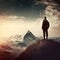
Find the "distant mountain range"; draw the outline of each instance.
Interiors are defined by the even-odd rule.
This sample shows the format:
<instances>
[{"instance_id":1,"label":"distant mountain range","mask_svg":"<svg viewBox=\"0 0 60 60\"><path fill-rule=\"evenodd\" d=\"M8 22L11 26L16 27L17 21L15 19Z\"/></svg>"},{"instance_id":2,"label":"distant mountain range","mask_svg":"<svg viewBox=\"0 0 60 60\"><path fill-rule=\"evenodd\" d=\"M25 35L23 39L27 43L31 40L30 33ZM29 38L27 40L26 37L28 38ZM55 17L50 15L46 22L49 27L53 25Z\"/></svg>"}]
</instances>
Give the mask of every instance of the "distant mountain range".
<instances>
[{"instance_id":1,"label":"distant mountain range","mask_svg":"<svg viewBox=\"0 0 60 60\"><path fill-rule=\"evenodd\" d=\"M26 47L30 45L40 39L43 39L43 37L39 37L41 38L35 36L31 31L27 31L27 32L24 36L23 38L22 35L19 35L11 36L9 39L16 42L14 43L18 46L22 47ZM58 42L60 42L60 36L59 38L53 37L52 37L48 39L52 39ZM22 39L22 43L21 41Z\"/></svg>"},{"instance_id":2,"label":"distant mountain range","mask_svg":"<svg viewBox=\"0 0 60 60\"><path fill-rule=\"evenodd\" d=\"M33 32L28 31L24 36L22 39L22 35L17 35L9 37L7 42L5 46L3 46L3 49L9 52L9 51L13 51L11 52L15 54L13 56L17 57L19 55L24 51L25 51L25 50L28 46L32 44L38 40L38 37L36 37L31 33ZM23 40L22 42L20 41ZM11 48L11 49L10 50L10 48Z\"/></svg>"},{"instance_id":3,"label":"distant mountain range","mask_svg":"<svg viewBox=\"0 0 60 60\"><path fill-rule=\"evenodd\" d=\"M36 37L31 33L33 32L28 31L23 38L23 42L20 42L17 44L23 47L24 45L26 47L30 45L38 40L38 37Z\"/></svg>"},{"instance_id":4,"label":"distant mountain range","mask_svg":"<svg viewBox=\"0 0 60 60\"><path fill-rule=\"evenodd\" d=\"M11 36L7 39L9 40L16 41L18 41L22 39L22 35L14 35L16 36Z\"/></svg>"}]
</instances>

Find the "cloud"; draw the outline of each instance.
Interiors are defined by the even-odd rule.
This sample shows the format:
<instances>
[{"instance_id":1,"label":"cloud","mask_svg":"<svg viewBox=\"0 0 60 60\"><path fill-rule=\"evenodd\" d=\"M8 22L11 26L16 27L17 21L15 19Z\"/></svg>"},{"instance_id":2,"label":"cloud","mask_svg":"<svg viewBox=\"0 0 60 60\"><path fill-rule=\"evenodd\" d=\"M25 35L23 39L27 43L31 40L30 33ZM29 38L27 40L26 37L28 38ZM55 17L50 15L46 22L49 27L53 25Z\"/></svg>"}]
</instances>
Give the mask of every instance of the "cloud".
<instances>
[{"instance_id":1,"label":"cloud","mask_svg":"<svg viewBox=\"0 0 60 60\"><path fill-rule=\"evenodd\" d=\"M0 15L8 14L9 15L13 15L22 16L30 18L36 18L40 16L40 13L41 15L44 11L46 7L46 5L41 3L36 5L36 4L35 0L0 0Z\"/></svg>"},{"instance_id":2,"label":"cloud","mask_svg":"<svg viewBox=\"0 0 60 60\"><path fill-rule=\"evenodd\" d=\"M51 9L58 12L57 17L58 15L58 17L60 20L59 15L60 17L59 11L60 13L60 7L59 0L0 0L0 15L9 15L20 16L28 18L32 18L33 20L33 18L37 18L41 17L45 15L45 11L48 6L52 6L52 8ZM52 13L55 15L55 12ZM48 9L49 9L49 8L48 7ZM30 19L30 20L31 20L32 19Z\"/></svg>"},{"instance_id":3,"label":"cloud","mask_svg":"<svg viewBox=\"0 0 60 60\"><path fill-rule=\"evenodd\" d=\"M59 18L60 14L60 1L58 0L42 0L39 2L44 3L47 5L45 12L46 11L48 11L54 15L52 16L56 16L58 19L56 20L60 20L60 16Z\"/></svg>"}]
</instances>

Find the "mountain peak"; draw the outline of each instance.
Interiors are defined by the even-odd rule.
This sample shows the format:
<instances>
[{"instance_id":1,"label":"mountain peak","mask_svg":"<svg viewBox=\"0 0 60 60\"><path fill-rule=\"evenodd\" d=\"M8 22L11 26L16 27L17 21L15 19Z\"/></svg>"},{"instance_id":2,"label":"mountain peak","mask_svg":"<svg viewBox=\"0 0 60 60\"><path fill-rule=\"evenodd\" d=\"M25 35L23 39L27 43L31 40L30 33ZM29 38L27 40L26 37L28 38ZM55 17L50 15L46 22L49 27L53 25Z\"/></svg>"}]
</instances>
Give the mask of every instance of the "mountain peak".
<instances>
[{"instance_id":1,"label":"mountain peak","mask_svg":"<svg viewBox=\"0 0 60 60\"><path fill-rule=\"evenodd\" d=\"M26 34L24 35L33 35L32 32L28 30Z\"/></svg>"},{"instance_id":2,"label":"mountain peak","mask_svg":"<svg viewBox=\"0 0 60 60\"><path fill-rule=\"evenodd\" d=\"M34 36L32 32L29 31L25 34L24 39L25 40L35 40L36 37Z\"/></svg>"},{"instance_id":3,"label":"mountain peak","mask_svg":"<svg viewBox=\"0 0 60 60\"><path fill-rule=\"evenodd\" d=\"M60 43L54 41L50 39L48 40L40 40L35 43L34 43L27 48L16 60L60 60Z\"/></svg>"},{"instance_id":4,"label":"mountain peak","mask_svg":"<svg viewBox=\"0 0 60 60\"><path fill-rule=\"evenodd\" d=\"M28 46L37 40L37 36L36 38L33 33L29 31L25 34L25 35L23 39L23 42Z\"/></svg>"},{"instance_id":5,"label":"mountain peak","mask_svg":"<svg viewBox=\"0 0 60 60\"><path fill-rule=\"evenodd\" d=\"M31 33L28 29L27 33Z\"/></svg>"}]
</instances>

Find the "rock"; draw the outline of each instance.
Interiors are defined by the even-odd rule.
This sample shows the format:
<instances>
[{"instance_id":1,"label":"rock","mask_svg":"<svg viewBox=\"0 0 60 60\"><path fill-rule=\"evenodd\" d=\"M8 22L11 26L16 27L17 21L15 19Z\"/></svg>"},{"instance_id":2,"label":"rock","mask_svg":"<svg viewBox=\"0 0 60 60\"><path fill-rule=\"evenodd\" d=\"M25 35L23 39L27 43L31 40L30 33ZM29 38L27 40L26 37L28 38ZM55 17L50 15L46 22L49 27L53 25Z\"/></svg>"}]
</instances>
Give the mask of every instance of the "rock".
<instances>
[{"instance_id":1,"label":"rock","mask_svg":"<svg viewBox=\"0 0 60 60\"><path fill-rule=\"evenodd\" d=\"M27 48L23 53L16 58L16 60L60 60L60 43L57 42L49 39L50 40L40 40L35 43L34 43Z\"/></svg>"}]
</instances>

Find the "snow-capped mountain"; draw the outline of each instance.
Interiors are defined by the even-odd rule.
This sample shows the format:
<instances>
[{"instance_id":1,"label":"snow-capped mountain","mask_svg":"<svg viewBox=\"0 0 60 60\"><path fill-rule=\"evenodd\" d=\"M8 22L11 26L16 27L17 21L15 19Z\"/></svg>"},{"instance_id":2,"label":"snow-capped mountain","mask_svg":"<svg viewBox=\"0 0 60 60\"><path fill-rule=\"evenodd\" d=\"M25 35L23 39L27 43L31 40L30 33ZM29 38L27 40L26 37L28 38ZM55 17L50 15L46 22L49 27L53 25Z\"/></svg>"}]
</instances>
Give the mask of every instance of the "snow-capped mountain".
<instances>
[{"instance_id":1,"label":"snow-capped mountain","mask_svg":"<svg viewBox=\"0 0 60 60\"><path fill-rule=\"evenodd\" d=\"M34 39L35 41L36 37L32 34L33 33L29 31L25 34L24 38L25 42L27 40L33 40Z\"/></svg>"},{"instance_id":2,"label":"snow-capped mountain","mask_svg":"<svg viewBox=\"0 0 60 60\"><path fill-rule=\"evenodd\" d=\"M23 38L23 43L24 43L28 46L34 42L36 42L37 39L38 41L38 38L34 36L34 34L32 32L28 31Z\"/></svg>"},{"instance_id":3,"label":"snow-capped mountain","mask_svg":"<svg viewBox=\"0 0 60 60\"><path fill-rule=\"evenodd\" d=\"M32 32L28 31L27 32L24 36L23 38L21 35L16 35L9 38L10 40L11 38L11 42L12 41L18 46L22 47L26 47L35 42L38 40L38 36L37 38ZM22 43L21 41L22 39Z\"/></svg>"}]
</instances>

